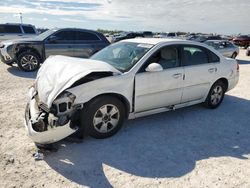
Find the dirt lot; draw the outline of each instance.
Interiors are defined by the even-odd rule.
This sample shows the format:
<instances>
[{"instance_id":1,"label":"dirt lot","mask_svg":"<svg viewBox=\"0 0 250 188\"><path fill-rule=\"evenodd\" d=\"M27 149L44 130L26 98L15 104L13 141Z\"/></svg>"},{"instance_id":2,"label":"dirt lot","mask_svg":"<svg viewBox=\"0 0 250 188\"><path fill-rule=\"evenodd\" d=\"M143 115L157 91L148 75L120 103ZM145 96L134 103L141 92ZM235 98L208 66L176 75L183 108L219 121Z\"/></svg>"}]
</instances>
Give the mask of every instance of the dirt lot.
<instances>
[{"instance_id":1,"label":"dirt lot","mask_svg":"<svg viewBox=\"0 0 250 188\"><path fill-rule=\"evenodd\" d=\"M27 99L26 95L28 88L34 81L35 73L24 73L15 68L0 63L0 167L0 187L101 187L212 187L250 187L250 76L250 58L245 56L245 51L241 50L240 58L240 81L237 87L228 93L222 105L216 110L206 109L199 105L126 122L122 130L114 137L103 140L87 138L81 143L69 143L65 141L58 143L59 151L48 155L41 161L34 161L32 155L35 150L34 143L27 137L23 123L23 119L25 104Z\"/></svg>"}]
</instances>

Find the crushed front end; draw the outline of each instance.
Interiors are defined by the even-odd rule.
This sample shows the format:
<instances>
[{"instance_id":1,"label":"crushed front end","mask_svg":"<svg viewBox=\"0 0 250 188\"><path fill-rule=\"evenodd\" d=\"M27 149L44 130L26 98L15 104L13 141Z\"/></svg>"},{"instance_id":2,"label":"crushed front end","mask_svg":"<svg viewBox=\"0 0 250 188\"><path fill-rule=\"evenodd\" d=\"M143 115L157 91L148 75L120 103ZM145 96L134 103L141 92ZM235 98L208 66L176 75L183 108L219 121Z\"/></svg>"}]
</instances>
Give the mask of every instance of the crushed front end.
<instances>
[{"instance_id":1,"label":"crushed front end","mask_svg":"<svg viewBox=\"0 0 250 188\"><path fill-rule=\"evenodd\" d=\"M39 96L37 92L34 87L31 87L29 91L29 101L26 107L25 114L25 126L28 132L29 137L36 143L41 144L48 144L53 143L65 138L78 130L78 127L73 119L78 119L75 117L80 107L74 105L75 96L67 91L62 92L53 102L52 106L50 108L45 104L39 100Z\"/></svg>"}]
</instances>

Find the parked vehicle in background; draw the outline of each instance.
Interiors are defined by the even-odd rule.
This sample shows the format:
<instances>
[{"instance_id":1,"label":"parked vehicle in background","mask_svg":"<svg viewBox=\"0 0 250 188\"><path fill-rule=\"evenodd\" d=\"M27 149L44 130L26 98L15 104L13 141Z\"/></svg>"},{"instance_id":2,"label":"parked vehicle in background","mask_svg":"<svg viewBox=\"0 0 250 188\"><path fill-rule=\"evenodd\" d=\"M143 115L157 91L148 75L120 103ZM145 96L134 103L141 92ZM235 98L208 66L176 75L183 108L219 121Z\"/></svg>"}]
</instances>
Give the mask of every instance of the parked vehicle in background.
<instances>
[{"instance_id":1,"label":"parked vehicle in background","mask_svg":"<svg viewBox=\"0 0 250 188\"><path fill-rule=\"evenodd\" d=\"M173 32L168 32L170 33L160 33L155 37L158 38L174 38L178 37L177 33Z\"/></svg>"},{"instance_id":2,"label":"parked vehicle in background","mask_svg":"<svg viewBox=\"0 0 250 188\"><path fill-rule=\"evenodd\" d=\"M204 103L209 108L217 108L223 100L225 93L235 87L239 78L239 67L235 59L226 58L216 50L211 48L204 44L190 41L174 39L140 38L121 41L111 45L98 52L89 59L84 59L61 56L55 56L48 58L39 71L34 87L31 87L29 93L29 101L25 113L25 125L32 140L37 143L44 144L52 143L62 139L76 132L80 137L84 134L88 134L96 138L106 138L115 134L121 127L125 119L131 119L184 107L200 103Z\"/></svg>"},{"instance_id":3,"label":"parked vehicle in background","mask_svg":"<svg viewBox=\"0 0 250 188\"><path fill-rule=\"evenodd\" d=\"M246 56L250 56L250 46L248 46L248 48L246 50Z\"/></svg>"},{"instance_id":4,"label":"parked vehicle in background","mask_svg":"<svg viewBox=\"0 0 250 188\"><path fill-rule=\"evenodd\" d=\"M88 58L96 52L100 50L111 43L100 33L95 31L82 29L70 28L65 29L55 29L49 30L37 36L37 37L19 40L13 40L5 41L0 44L0 54L1 60L5 63L10 65L14 63L18 64L19 68L25 71L33 71L39 68L40 64L48 57L51 55L64 55L78 57Z\"/></svg>"},{"instance_id":5,"label":"parked vehicle in background","mask_svg":"<svg viewBox=\"0 0 250 188\"><path fill-rule=\"evenodd\" d=\"M205 35L201 35L195 38L191 38L189 39L197 42L204 42L208 40L222 40L222 37L217 35L207 35L209 36Z\"/></svg>"},{"instance_id":6,"label":"parked vehicle in background","mask_svg":"<svg viewBox=\"0 0 250 188\"><path fill-rule=\"evenodd\" d=\"M5 24L0 24L0 42L6 40L21 38L25 38L32 37L38 35L38 31L36 29L34 25L26 24L11 23L7 23Z\"/></svg>"},{"instance_id":7,"label":"parked vehicle in background","mask_svg":"<svg viewBox=\"0 0 250 188\"><path fill-rule=\"evenodd\" d=\"M236 58L236 57L239 53L239 47L228 41L224 40L208 40L204 42L206 44L213 47L214 48L224 55L224 56L232 58Z\"/></svg>"},{"instance_id":8,"label":"parked vehicle in background","mask_svg":"<svg viewBox=\"0 0 250 188\"><path fill-rule=\"evenodd\" d=\"M244 47L246 49L249 45L250 47L250 36L248 35L239 35L241 36L234 37L232 40L232 42L236 45L241 46L239 47Z\"/></svg>"},{"instance_id":9,"label":"parked vehicle in background","mask_svg":"<svg viewBox=\"0 0 250 188\"><path fill-rule=\"evenodd\" d=\"M138 37L144 37L142 33L132 32L122 32L119 36L113 37L113 41L111 42L116 42L126 39L130 39Z\"/></svg>"},{"instance_id":10,"label":"parked vehicle in background","mask_svg":"<svg viewBox=\"0 0 250 188\"><path fill-rule=\"evenodd\" d=\"M145 31L143 32L142 33L143 37L148 38L152 38L154 34L152 33L154 32L149 31Z\"/></svg>"}]
</instances>

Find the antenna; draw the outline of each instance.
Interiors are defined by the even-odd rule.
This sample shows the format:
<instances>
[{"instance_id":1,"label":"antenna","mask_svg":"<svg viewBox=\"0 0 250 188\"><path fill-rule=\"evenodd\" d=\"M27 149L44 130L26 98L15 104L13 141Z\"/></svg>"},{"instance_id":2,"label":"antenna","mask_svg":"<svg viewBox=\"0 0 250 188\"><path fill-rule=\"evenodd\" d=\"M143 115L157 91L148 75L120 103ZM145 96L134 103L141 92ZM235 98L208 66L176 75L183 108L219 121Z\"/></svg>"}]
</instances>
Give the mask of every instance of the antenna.
<instances>
[{"instance_id":1,"label":"antenna","mask_svg":"<svg viewBox=\"0 0 250 188\"><path fill-rule=\"evenodd\" d=\"M23 24L22 15L21 11L19 14L19 15L21 23L22 24Z\"/></svg>"}]
</instances>

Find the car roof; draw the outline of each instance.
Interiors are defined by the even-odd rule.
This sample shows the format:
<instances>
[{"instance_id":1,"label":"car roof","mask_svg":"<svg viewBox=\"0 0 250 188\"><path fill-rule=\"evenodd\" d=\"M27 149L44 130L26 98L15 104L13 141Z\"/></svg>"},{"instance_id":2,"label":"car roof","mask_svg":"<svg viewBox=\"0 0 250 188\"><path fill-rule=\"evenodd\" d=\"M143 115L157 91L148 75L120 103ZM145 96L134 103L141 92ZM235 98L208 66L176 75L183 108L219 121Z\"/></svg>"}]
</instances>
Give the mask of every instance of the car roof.
<instances>
[{"instance_id":1,"label":"car roof","mask_svg":"<svg viewBox=\"0 0 250 188\"><path fill-rule=\"evenodd\" d=\"M183 39L169 38L135 38L131 39L128 39L120 41L121 42L128 42L141 43L145 44L156 45L164 43L175 44L183 44L192 45L196 45L207 48L208 49L220 57L223 57L220 52L219 52L212 47L211 47L206 44L194 41L187 40Z\"/></svg>"},{"instance_id":2,"label":"car roof","mask_svg":"<svg viewBox=\"0 0 250 188\"><path fill-rule=\"evenodd\" d=\"M21 26L33 26L33 27L35 26L31 24L17 23L7 23L3 24L0 24L1 25L8 25Z\"/></svg>"},{"instance_id":3,"label":"car roof","mask_svg":"<svg viewBox=\"0 0 250 188\"><path fill-rule=\"evenodd\" d=\"M90 32L98 34L100 34L100 32L93 30L81 28L69 28L71 27L59 28L55 27L55 28L48 29L51 30L55 31L64 30L79 30L83 31Z\"/></svg>"},{"instance_id":4,"label":"car roof","mask_svg":"<svg viewBox=\"0 0 250 188\"><path fill-rule=\"evenodd\" d=\"M160 43L167 42L171 42L184 41L188 41L186 40L179 39L175 39L159 38L133 38L135 39L130 39L122 40L128 42L143 43L155 45Z\"/></svg>"}]
</instances>

